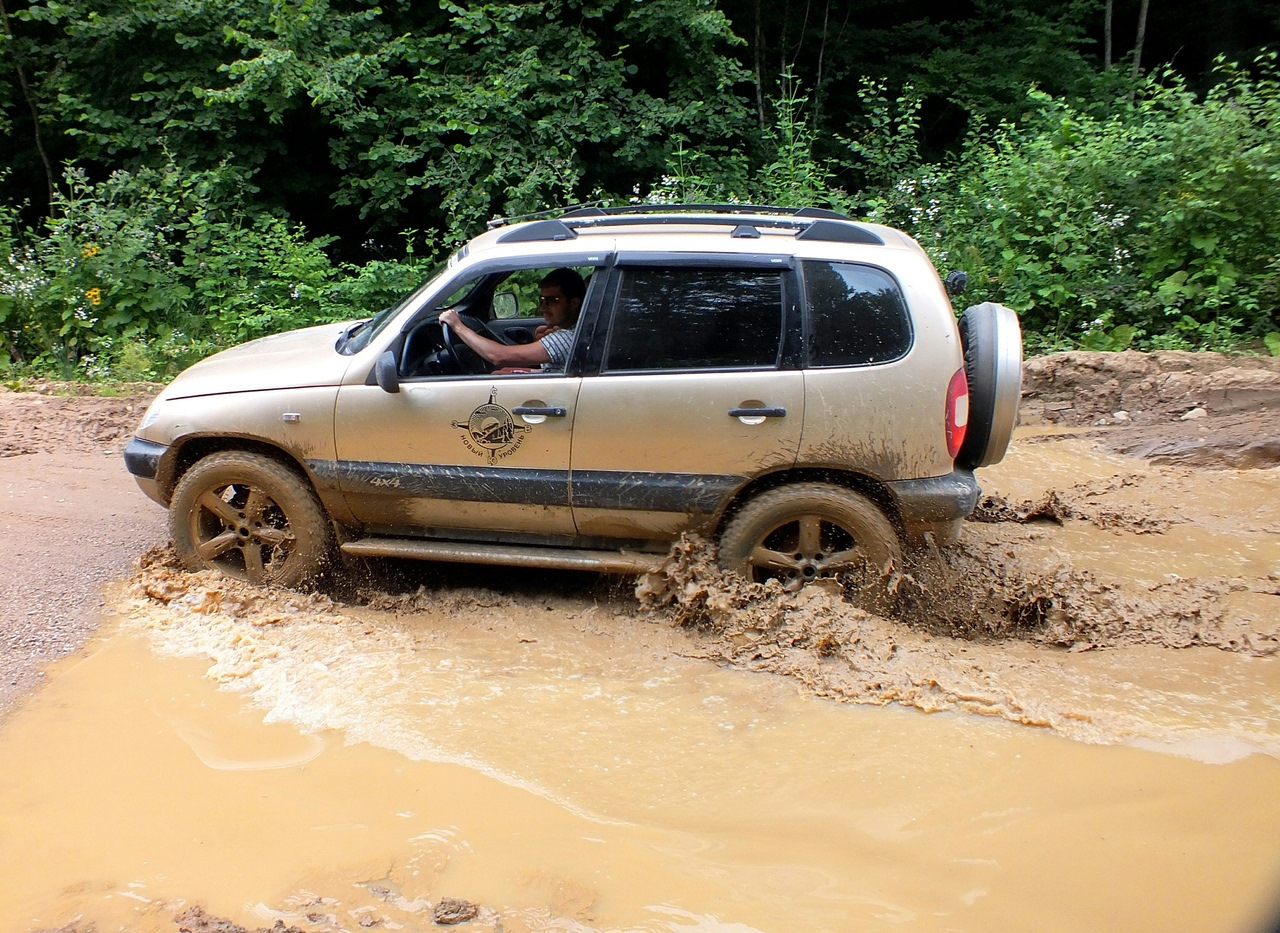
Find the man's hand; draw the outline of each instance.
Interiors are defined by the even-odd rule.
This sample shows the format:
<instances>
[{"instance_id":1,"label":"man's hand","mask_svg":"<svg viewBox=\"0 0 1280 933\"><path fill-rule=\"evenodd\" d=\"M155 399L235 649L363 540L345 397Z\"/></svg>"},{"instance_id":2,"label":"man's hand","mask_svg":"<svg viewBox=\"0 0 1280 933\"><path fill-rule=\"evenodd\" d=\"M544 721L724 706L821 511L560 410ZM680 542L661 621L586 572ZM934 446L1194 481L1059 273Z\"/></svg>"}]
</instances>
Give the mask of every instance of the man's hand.
<instances>
[{"instance_id":1,"label":"man's hand","mask_svg":"<svg viewBox=\"0 0 1280 933\"><path fill-rule=\"evenodd\" d=\"M500 343L474 331L461 321L458 313L452 309L446 309L439 314L438 320L440 324L450 327L461 341L495 368L516 367L535 367L548 362L550 358L546 348L537 340L529 344L511 345Z\"/></svg>"}]
</instances>

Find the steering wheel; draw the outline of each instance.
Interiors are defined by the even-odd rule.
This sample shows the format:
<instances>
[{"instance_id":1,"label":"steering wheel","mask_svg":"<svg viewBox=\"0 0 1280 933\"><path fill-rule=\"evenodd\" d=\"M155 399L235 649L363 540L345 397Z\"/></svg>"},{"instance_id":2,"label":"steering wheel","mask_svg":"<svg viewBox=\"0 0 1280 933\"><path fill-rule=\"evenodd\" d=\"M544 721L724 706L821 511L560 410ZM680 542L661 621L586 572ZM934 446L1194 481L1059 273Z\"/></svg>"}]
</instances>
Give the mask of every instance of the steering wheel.
<instances>
[{"instance_id":1,"label":"steering wheel","mask_svg":"<svg viewBox=\"0 0 1280 933\"><path fill-rule=\"evenodd\" d=\"M491 372L494 366L465 344L454 329L442 321L440 322L442 333L442 346L453 362L461 371L472 374L485 374ZM469 328L483 336L498 342L503 342L480 320L469 316L459 315L460 320Z\"/></svg>"}]
</instances>

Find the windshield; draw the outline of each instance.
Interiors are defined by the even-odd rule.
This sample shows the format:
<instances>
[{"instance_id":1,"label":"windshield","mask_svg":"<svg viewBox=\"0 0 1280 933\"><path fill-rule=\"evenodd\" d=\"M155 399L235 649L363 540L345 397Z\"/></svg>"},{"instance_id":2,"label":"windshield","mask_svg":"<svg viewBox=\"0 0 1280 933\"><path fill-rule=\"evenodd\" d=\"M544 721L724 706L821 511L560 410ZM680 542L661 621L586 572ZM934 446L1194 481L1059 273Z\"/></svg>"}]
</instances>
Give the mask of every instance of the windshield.
<instances>
[{"instance_id":1,"label":"windshield","mask_svg":"<svg viewBox=\"0 0 1280 933\"><path fill-rule=\"evenodd\" d=\"M442 264L436 266L422 284L394 306L382 310L371 318L356 324L347 330L339 340L336 348L342 355L353 355L363 350L402 309L414 302L425 292L434 285L446 267Z\"/></svg>"}]
</instances>

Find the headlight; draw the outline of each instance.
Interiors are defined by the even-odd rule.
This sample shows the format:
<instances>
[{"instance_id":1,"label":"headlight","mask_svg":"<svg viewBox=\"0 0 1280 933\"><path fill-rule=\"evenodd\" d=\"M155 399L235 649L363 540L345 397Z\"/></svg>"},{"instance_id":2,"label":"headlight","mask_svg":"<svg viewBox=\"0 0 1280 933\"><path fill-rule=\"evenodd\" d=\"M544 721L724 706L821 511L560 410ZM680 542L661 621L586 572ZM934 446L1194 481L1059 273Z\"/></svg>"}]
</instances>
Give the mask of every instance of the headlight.
<instances>
[{"instance_id":1,"label":"headlight","mask_svg":"<svg viewBox=\"0 0 1280 933\"><path fill-rule=\"evenodd\" d=\"M158 418L161 401L158 397L149 406L139 426L138 431L143 431L155 423Z\"/></svg>"}]
</instances>

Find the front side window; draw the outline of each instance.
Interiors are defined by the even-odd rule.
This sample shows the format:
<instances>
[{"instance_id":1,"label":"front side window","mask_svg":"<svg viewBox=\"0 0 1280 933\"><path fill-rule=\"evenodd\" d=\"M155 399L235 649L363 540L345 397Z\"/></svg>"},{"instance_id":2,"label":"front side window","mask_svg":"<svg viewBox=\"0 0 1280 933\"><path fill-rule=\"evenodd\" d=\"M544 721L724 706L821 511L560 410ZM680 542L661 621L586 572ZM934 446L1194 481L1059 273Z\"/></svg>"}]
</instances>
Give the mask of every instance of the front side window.
<instances>
[{"instance_id":1,"label":"front side window","mask_svg":"<svg viewBox=\"0 0 1280 933\"><path fill-rule=\"evenodd\" d=\"M624 267L603 364L604 371L653 371L760 368L777 366L783 335L783 290L781 273L774 270Z\"/></svg>"},{"instance_id":2,"label":"front side window","mask_svg":"<svg viewBox=\"0 0 1280 933\"><path fill-rule=\"evenodd\" d=\"M883 270L861 264L805 260L803 266L810 330L808 359L811 366L846 366L886 362L904 357L911 345L911 330L905 301L895 280Z\"/></svg>"}]
</instances>

